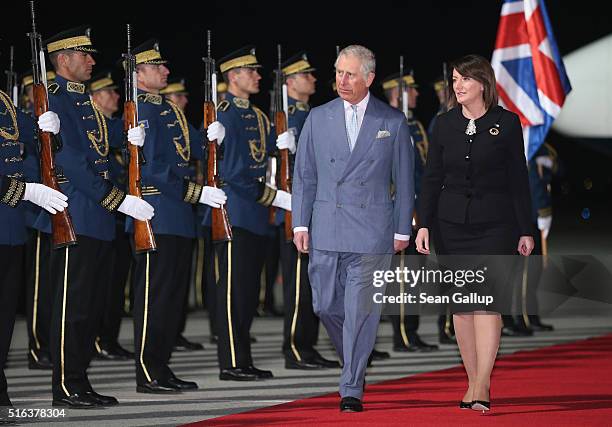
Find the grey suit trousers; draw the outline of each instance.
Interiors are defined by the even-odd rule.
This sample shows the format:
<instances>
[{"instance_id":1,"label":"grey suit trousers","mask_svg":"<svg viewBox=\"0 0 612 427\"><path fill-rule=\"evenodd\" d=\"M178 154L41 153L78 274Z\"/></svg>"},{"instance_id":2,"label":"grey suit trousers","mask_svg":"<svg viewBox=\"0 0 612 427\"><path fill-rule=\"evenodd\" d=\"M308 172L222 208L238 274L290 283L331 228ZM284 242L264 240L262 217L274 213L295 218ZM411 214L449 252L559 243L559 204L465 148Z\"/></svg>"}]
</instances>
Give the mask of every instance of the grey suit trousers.
<instances>
[{"instance_id":1,"label":"grey suit trousers","mask_svg":"<svg viewBox=\"0 0 612 427\"><path fill-rule=\"evenodd\" d=\"M377 270L389 270L391 263L392 254L364 254L327 251L311 249L309 269L309 274L312 290L314 312L319 316L331 339L343 364L339 390L341 397L349 397L362 398L365 373L369 356L373 348L380 319L382 305L374 303L373 297L375 293L386 291L384 287L377 288L373 286L373 272Z\"/></svg>"}]
</instances>

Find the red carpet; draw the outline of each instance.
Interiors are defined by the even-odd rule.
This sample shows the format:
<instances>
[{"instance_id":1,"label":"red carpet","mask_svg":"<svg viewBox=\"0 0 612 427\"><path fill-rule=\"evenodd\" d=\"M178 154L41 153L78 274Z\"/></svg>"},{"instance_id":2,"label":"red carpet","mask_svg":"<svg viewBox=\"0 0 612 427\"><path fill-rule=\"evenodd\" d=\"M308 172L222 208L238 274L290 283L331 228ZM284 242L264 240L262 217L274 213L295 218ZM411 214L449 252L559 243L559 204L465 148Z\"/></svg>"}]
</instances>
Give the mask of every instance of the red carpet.
<instances>
[{"instance_id":1,"label":"red carpet","mask_svg":"<svg viewBox=\"0 0 612 427\"><path fill-rule=\"evenodd\" d=\"M601 337L529 351L524 351L498 358L492 380L492 411L484 416L474 411L457 409L458 402L465 391L466 377L461 366L366 386L365 411L361 413L340 413L338 409L338 394L330 394L190 424L196 426L220 426L261 425L293 426L297 425L328 426L454 425L523 426L597 426L612 425L612 334Z\"/></svg>"}]
</instances>

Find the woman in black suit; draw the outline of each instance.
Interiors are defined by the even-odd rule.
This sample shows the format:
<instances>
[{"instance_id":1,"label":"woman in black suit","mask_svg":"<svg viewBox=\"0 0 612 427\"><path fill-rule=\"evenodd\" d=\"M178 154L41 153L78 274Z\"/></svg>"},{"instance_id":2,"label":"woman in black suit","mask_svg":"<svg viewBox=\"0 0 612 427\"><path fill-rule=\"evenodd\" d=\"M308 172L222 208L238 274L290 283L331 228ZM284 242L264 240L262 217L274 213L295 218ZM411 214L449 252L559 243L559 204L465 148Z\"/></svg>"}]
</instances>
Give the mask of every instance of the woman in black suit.
<instances>
[{"instance_id":1,"label":"woman in black suit","mask_svg":"<svg viewBox=\"0 0 612 427\"><path fill-rule=\"evenodd\" d=\"M430 254L430 231L438 255L516 255L516 250L525 257L530 254L534 246L530 213L531 203L521 125L517 115L499 106L494 73L489 62L478 55L468 55L452 63L452 90L449 97L449 111L438 116L431 138L419 202L419 229L416 240L417 251L424 254ZM485 411L490 409L489 396L490 378L499 345L502 324L499 304L493 307L474 307L455 310L453 317L457 340L469 382L468 388L459 407ZM493 279L494 285L499 287L502 281Z\"/></svg>"}]
</instances>

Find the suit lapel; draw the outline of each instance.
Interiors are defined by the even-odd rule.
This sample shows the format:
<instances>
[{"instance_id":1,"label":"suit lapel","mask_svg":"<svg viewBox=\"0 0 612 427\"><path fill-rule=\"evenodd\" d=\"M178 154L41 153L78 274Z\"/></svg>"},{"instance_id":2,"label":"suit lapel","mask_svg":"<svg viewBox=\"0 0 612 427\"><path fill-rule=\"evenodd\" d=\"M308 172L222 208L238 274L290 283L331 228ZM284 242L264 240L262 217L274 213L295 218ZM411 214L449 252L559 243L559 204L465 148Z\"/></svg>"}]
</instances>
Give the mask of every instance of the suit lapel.
<instances>
[{"instance_id":1,"label":"suit lapel","mask_svg":"<svg viewBox=\"0 0 612 427\"><path fill-rule=\"evenodd\" d=\"M375 143L375 138L383 120L378 111L377 104L376 106L377 100L371 95L368 103L364 117L355 146L351 154L343 175L344 176L354 168ZM344 132L346 135L346 130Z\"/></svg>"},{"instance_id":2,"label":"suit lapel","mask_svg":"<svg viewBox=\"0 0 612 427\"><path fill-rule=\"evenodd\" d=\"M341 98L337 98L337 101L330 105L328 116L331 130L329 134L331 143L330 150L333 158L347 161L350 155L349 145L346 130L344 108L344 104Z\"/></svg>"}]
</instances>

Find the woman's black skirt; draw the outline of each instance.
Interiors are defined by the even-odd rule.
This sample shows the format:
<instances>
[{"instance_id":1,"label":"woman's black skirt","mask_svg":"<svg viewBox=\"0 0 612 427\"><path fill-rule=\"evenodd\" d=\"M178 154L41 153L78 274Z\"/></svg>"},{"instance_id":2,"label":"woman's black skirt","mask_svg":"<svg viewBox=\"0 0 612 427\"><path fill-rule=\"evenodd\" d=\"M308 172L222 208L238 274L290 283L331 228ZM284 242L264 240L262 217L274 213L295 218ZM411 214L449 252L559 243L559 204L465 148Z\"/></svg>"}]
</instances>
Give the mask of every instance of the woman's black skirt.
<instances>
[{"instance_id":1,"label":"woman's black skirt","mask_svg":"<svg viewBox=\"0 0 612 427\"><path fill-rule=\"evenodd\" d=\"M513 287L520 277L520 258L517 251L519 233L515 224L498 223L460 224L439 220L432 231L432 237L439 263L446 269L454 272L454 284L444 287L445 294L449 296L451 312L455 313L483 311L512 314Z\"/></svg>"}]
</instances>

